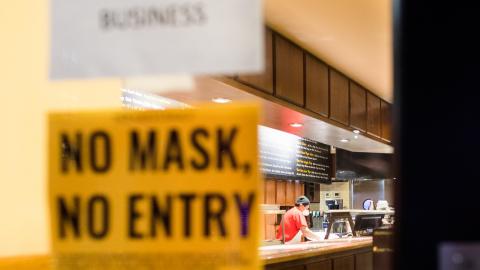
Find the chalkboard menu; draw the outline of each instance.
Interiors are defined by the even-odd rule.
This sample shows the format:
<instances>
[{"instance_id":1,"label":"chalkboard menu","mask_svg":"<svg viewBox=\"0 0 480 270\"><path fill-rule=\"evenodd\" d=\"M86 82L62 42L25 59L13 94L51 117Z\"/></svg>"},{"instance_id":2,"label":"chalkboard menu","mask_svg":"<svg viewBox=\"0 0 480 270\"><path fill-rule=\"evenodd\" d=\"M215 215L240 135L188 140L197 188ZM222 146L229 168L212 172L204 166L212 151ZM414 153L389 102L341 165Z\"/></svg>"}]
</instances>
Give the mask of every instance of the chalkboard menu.
<instances>
[{"instance_id":1,"label":"chalkboard menu","mask_svg":"<svg viewBox=\"0 0 480 270\"><path fill-rule=\"evenodd\" d=\"M300 180L308 182L327 183L331 183L331 165L330 146L322 143L277 130L262 126L259 126L259 144L261 164L262 171L267 178L271 178L291 180Z\"/></svg>"}]
</instances>

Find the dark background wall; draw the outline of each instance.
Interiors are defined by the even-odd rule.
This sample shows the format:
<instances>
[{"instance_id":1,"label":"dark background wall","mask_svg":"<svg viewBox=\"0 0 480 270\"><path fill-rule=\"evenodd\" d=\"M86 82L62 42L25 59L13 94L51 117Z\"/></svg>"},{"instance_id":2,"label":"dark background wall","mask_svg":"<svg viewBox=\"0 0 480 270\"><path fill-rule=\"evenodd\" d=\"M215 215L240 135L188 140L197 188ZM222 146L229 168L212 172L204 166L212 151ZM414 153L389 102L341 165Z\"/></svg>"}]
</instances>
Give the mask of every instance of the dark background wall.
<instances>
[{"instance_id":1,"label":"dark background wall","mask_svg":"<svg viewBox=\"0 0 480 270\"><path fill-rule=\"evenodd\" d=\"M399 171L400 185L397 189L397 224L396 269L437 269L437 249L441 243L451 241L480 242L480 219L476 217L480 212L480 190L477 183L480 179L480 144L479 55L480 45L478 39L480 20L480 14L475 1L442 1L394 0L395 86L395 147L399 157Z\"/></svg>"}]
</instances>

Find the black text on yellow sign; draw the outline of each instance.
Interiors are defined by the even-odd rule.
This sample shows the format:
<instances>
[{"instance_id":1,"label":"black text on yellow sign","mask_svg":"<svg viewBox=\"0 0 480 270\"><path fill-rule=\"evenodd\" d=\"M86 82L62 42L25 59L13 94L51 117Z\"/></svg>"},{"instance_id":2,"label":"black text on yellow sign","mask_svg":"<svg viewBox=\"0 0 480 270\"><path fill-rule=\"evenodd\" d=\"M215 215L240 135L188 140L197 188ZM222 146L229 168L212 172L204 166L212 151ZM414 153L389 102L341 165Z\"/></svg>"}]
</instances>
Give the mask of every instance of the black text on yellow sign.
<instances>
[{"instance_id":1,"label":"black text on yellow sign","mask_svg":"<svg viewBox=\"0 0 480 270\"><path fill-rule=\"evenodd\" d=\"M132 112L122 111L112 112L59 113L50 115L49 149L50 153L49 176L52 245L54 253L61 255L76 254L75 261L79 255L94 252L116 254L152 254L168 254L203 251L206 255L199 262L208 262L205 266L252 268L258 266L256 247L258 236L259 177L257 159L257 112L254 106L223 106L211 108L184 110ZM167 263L157 267L180 266L172 262ZM228 254L229 259L219 260L219 254Z\"/></svg>"}]
</instances>

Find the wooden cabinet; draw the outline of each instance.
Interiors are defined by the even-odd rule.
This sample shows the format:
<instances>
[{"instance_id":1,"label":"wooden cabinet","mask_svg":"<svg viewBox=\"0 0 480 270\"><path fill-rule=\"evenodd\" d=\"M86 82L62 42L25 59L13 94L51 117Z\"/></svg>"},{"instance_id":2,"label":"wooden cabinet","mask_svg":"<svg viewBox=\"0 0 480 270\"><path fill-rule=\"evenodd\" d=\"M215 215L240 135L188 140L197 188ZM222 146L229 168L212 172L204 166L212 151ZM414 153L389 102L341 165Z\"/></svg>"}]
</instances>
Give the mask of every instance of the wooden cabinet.
<instances>
[{"instance_id":1,"label":"wooden cabinet","mask_svg":"<svg viewBox=\"0 0 480 270\"><path fill-rule=\"evenodd\" d=\"M267 261L264 269L269 270L301 269L310 270L372 270L372 246L350 249L341 248L343 251L336 251L325 253L317 253L311 256L307 254L300 255L293 253L289 259L282 262L271 263Z\"/></svg>"},{"instance_id":2,"label":"wooden cabinet","mask_svg":"<svg viewBox=\"0 0 480 270\"><path fill-rule=\"evenodd\" d=\"M306 266L306 270L332 270L332 261L330 260L326 260L324 261L308 264Z\"/></svg>"},{"instance_id":3,"label":"wooden cabinet","mask_svg":"<svg viewBox=\"0 0 480 270\"><path fill-rule=\"evenodd\" d=\"M307 264L305 268L307 269L305 270L332 270L332 260L325 260L325 261L313 263Z\"/></svg>"},{"instance_id":4,"label":"wooden cabinet","mask_svg":"<svg viewBox=\"0 0 480 270\"><path fill-rule=\"evenodd\" d=\"M283 105L299 112L348 130L357 129L368 134L370 138L384 143L392 141L392 105L381 99L330 66L271 29L267 29L265 33L265 51L266 67L265 72L259 75L249 75L243 74L236 76L230 84L238 88L238 82L246 86L244 90L266 99Z\"/></svg>"},{"instance_id":5,"label":"wooden cabinet","mask_svg":"<svg viewBox=\"0 0 480 270\"><path fill-rule=\"evenodd\" d=\"M304 74L303 61L303 51L298 47L284 38L278 35L274 35L275 43L275 95L280 98L291 102L299 106L303 107L304 103L304 93L303 89L304 85L304 79L303 72Z\"/></svg>"},{"instance_id":6,"label":"wooden cabinet","mask_svg":"<svg viewBox=\"0 0 480 270\"><path fill-rule=\"evenodd\" d=\"M305 270L305 266L303 265L298 265L296 266L292 266L284 268L281 269L285 270Z\"/></svg>"},{"instance_id":7,"label":"wooden cabinet","mask_svg":"<svg viewBox=\"0 0 480 270\"><path fill-rule=\"evenodd\" d=\"M330 118L343 124L349 126L349 82L348 78L338 72L334 70L330 69L329 75L330 83Z\"/></svg>"},{"instance_id":8,"label":"wooden cabinet","mask_svg":"<svg viewBox=\"0 0 480 270\"><path fill-rule=\"evenodd\" d=\"M286 205L286 182L284 181L276 181L276 198L275 203L281 205Z\"/></svg>"},{"instance_id":9,"label":"wooden cabinet","mask_svg":"<svg viewBox=\"0 0 480 270\"><path fill-rule=\"evenodd\" d=\"M264 203L267 204L275 204L276 200L276 181L274 180L266 180L265 183L265 188Z\"/></svg>"},{"instance_id":10,"label":"wooden cabinet","mask_svg":"<svg viewBox=\"0 0 480 270\"><path fill-rule=\"evenodd\" d=\"M322 115L328 118L329 108L328 69L328 66L309 54L306 54L305 59L305 75L306 97L306 108L312 111Z\"/></svg>"},{"instance_id":11,"label":"wooden cabinet","mask_svg":"<svg viewBox=\"0 0 480 270\"><path fill-rule=\"evenodd\" d=\"M366 131L367 120L367 116L366 95L367 93L365 89L355 83L350 82L350 126L354 128L362 131Z\"/></svg>"},{"instance_id":12,"label":"wooden cabinet","mask_svg":"<svg viewBox=\"0 0 480 270\"><path fill-rule=\"evenodd\" d=\"M273 38L273 34L271 30L267 28L265 31L265 69L263 73L258 75L239 75L238 80L246 84L254 87L268 93L273 94L273 52L272 48L273 48L272 42Z\"/></svg>"},{"instance_id":13,"label":"wooden cabinet","mask_svg":"<svg viewBox=\"0 0 480 270\"><path fill-rule=\"evenodd\" d=\"M275 215L264 215L264 239L275 239L276 237L276 219ZM264 203L267 204L275 204L276 202L276 181L274 180L267 180L265 181L264 196Z\"/></svg>"},{"instance_id":14,"label":"wooden cabinet","mask_svg":"<svg viewBox=\"0 0 480 270\"><path fill-rule=\"evenodd\" d=\"M376 96L370 93L367 93L367 132L372 135L380 137L381 133L381 121L380 117L381 111L381 99Z\"/></svg>"},{"instance_id":15,"label":"wooden cabinet","mask_svg":"<svg viewBox=\"0 0 480 270\"><path fill-rule=\"evenodd\" d=\"M366 253L360 253L355 255L355 270L373 270L373 256L372 252L368 252Z\"/></svg>"},{"instance_id":16,"label":"wooden cabinet","mask_svg":"<svg viewBox=\"0 0 480 270\"><path fill-rule=\"evenodd\" d=\"M266 215L264 216L265 220L265 239L270 240L276 239L276 231L277 227L276 224L276 219L275 215Z\"/></svg>"},{"instance_id":17,"label":"wooden cabinet","mask_svg":"<svg viewBox=\"0 0 480 270\"><path fill-rule=\"evenodd\" d=\"M304 195L305 192L304 183L298 182L300 181L295 181L295 199L300 196L303 195Z\"/></svg>"},{"instance_id":18,"label":"wooden cabinet","mask_svg":"<svg viewBox=\"0 0 480 270\"><path fill-rule=\"evenodd\" d=\"M355 264L354 255L351 255L349 256L337 258L333 260L333 270L355 270Z\"/></svg>"},{"instance_id":19,"label":"wooden cabinet","mask_svg":"<svg viewBox=\"0 0 480 270\"><path fill-rule=\"evenodd\" d=\"M382 100L381 103L381 137L386 140L391 142L392 126L391 124L392 122L391 116L392 118L391 109L391 105L388 103Z\"/></svg>"},{"instance_id":20,"label":"wooden cabinet","mask_svg":"<svg viewBox=\"0 0 480 270\"><path fill-rule=\"evenodd\" d=\"M295 194L296 196L295 189L295 182L293 181L287 181L286 184L286 205L293 206L295 203L295 198L296 200Z\"/></svg>"}]
</instances>

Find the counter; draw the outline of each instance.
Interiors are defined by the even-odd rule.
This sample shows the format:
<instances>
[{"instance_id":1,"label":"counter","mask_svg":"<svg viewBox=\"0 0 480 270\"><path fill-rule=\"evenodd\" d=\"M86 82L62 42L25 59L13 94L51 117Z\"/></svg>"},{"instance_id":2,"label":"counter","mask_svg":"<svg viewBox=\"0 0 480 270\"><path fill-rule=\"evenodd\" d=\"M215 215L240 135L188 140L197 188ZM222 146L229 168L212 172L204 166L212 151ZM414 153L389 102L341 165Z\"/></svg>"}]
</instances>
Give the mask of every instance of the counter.
<instances>
[{"instance_id":1,"label":"counter","mask_svg":"<svg viewBox=\"0 0 480 270\"><path fill-rule=\"evenodd\" d=\"M325 240L323 241L294 244L276 245L260 247L259 252L261 260L266 269L271 270L277 269L288 270L372 270L372 237L355 237L357 238L335 239ZM30 269L47 270L51 269L51 257L47 255L42 256L32 256L8 258L0 259L0 269Z\"/></svg>"},{"instance_id":2,"label":"counter","mask_svg":"<svg viewBox=\"0 0 480 270\"><path fill-rule=\"evenodd\" d=\"M305 243L265 246L259 248L259 253L265 268L271 270L275 269L294 270L308 270L312 269L323 270L342 270L346 269L351 270L372 270L372 237L354 237L356 238L332 239L321 241L303 242Z\"/></svg>"}]
</instances>

